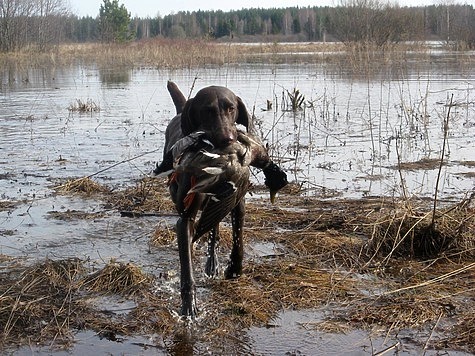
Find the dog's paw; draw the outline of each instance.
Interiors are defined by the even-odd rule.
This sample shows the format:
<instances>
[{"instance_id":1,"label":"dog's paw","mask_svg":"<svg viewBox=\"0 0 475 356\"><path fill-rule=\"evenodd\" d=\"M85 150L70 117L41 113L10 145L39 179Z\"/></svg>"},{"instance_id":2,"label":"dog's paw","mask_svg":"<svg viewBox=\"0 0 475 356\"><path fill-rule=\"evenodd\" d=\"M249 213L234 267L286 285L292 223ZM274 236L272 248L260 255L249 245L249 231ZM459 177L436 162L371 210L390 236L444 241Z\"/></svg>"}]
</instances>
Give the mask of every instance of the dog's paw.
<instances>
[{"instance_id":1,"label":"dog's paw","mask_svg":"<svg viewBox=\"0 0 475 356\"><path fill-rule=\"evenodd\" d=\"M226 279L235 279L239 278L242 274L242 266L237 266L231 263L230 263L226 269L224 274Z\"/></svg>"},{"instance_id":2,"label":"dog's paw","mask_svg":"<svg viewBox=\"0 0 475 356\"><path fill-rule=\"evenodd\" d=\"M197 316L198 312L197 305L196 307L195 292L185 293L182 292L182 298L181 315L184 317L189 317L193 319Z\"/></svg>"}]
</instances>

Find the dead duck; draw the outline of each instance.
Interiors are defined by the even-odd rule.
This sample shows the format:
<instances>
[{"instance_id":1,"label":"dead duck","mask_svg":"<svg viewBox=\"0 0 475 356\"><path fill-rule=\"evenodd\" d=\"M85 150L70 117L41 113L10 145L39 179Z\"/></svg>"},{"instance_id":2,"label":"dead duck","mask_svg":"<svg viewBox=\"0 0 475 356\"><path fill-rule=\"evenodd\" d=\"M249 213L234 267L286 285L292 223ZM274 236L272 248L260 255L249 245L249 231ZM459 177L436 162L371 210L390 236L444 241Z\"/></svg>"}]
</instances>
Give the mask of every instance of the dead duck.
<instances>
[{"instance_id":1,"label":"dead duck","mask_svg":"<svg viewBox=\"0 0 475 356\"><path fill-rule=\"evenodd\" d=\"M169 175L170 184L181 174L188 173L193 177L192 187L188 192L183 202L185 210L191 205L197 194L202 194L206 196L206 201L203 206L201 216L195 226L194 241L214 227L235 207L244 196L249 188L250 166L262 169L265 176L265 183L270 191L270 196L273 204L277 192L288 183L286 175L270 158L266 149L259 140L249 133L238 131L237 141L223 148L217 148L208 140L205 131L196 131L178 141L165 157L163 162L154 170L154 174Z\"/></svg>"}]
</instances>

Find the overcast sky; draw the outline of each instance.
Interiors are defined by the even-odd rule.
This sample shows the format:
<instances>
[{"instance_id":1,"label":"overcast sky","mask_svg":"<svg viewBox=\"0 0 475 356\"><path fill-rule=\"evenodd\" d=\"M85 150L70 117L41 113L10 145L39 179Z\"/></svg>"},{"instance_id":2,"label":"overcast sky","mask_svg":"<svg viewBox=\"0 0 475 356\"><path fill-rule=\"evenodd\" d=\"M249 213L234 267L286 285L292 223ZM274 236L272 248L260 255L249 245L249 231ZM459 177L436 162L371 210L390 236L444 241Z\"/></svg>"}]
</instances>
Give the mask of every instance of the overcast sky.
<instances>
[{"instance_id":1,"label":"overcast sky","mask_svg":"<svg viewBox=\"0 0 475 356\"><path fill-rule=\"evenodd\" d=\"M336 5L340 3L340 0L322 0L318 1L304 0L239 0L235 2L223 0L170 0L166 1L160 0L119 0L119 4L124 4L132 16L138 15L140 17L155 17L158 13L162 16L181 11L208 10L221 10L225 11L234 10L238 10L244 8L279 8L297 6L301 7L314 6ZM104 0L69 0L73 13L82 16L89 15L94 17L98 15L100 6ZM475 5L475 0L397 0L401 6L412 5L429 5L443 3L458 3Z\"/></svg>"}]
</instances>

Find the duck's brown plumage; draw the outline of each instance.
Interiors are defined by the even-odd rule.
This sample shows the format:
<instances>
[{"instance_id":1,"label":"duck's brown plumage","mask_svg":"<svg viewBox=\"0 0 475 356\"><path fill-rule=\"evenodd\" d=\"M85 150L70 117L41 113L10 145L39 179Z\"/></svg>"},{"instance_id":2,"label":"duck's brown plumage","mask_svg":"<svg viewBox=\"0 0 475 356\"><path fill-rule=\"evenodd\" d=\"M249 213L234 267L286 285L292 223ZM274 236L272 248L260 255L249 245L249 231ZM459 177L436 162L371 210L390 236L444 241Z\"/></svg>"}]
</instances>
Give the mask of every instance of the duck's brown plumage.
<instances>
[{"instance_id":1,"label":"duck's brown plumage","mask_svg":"<svg viewBox=\"0 0 475 356\"><path fill-rule=\"evenodd\" d=\"M257 161L265 161L268 157L265 148L247 134L239 133L237 141L223 148L216 149L206 138L204 133L198 132L192 134L177 142L173 149L174 163L174 179L179 179L183 173L187 173L192 177L191 188L185 198L184 204L185 208L190 206L196 194L204 194L206 198L200 218L195 226L194 241L215 226L236 206L246 193L249 187L249 166Z\"/></svg>"},{"instance_id":2,"label":"duck's brown plumage","mask_svg":"<svg viewBox=\"0 0 475 356\"><path fill-rule=\"evenodd\" d=\"M258 139L251 134L238 131L237 141L223 148L217 148L208 140L205 131L196 131L184 137L175 143L159 166L155 170L156 174L170 174L170 183L179 179L184 173L191 178L190 189L182 202L185 210L191 206L198 193L205 196L201 215L195 227L194 241L215 226L236 206L246 193L249 187L249 166L262 169L266 177L265 184L270 190L271 201L273 202L277 191L287 184L286 174L274 163L270 159L267 150Z\"/></svg>"}]
</instances>

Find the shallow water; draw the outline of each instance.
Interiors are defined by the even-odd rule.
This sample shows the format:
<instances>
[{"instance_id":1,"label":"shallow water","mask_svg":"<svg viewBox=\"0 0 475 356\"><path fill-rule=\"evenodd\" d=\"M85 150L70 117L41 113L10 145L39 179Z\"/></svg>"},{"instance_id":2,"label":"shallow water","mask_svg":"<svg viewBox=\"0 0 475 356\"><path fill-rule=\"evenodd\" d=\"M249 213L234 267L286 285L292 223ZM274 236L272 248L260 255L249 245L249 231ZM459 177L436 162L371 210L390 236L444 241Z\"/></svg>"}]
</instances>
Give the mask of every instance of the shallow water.
<instances>
[{"instance_id":1,"label":"shallow water","mask_svg":"<svg viewBox=\"0 0 475 356\"><path fill-rule=\"evenodd\" d=\"M0 115L2 142L2 170L8 179L0 181L7 197L17 197L8 181L19 178L23 196L40 192L44 185L42 179L93 174L111 165L151 151L157 151L110 169L97 176L114 185L124 184L151 170L152 164L160 158L164 127L175 110L166 90L166 80L173 79L186 94L196 78L195 89L211 84L226 85L242 97L249 110L255 113L258 128L276 159L281 159L293 173L293 178L306 187L356 197L364 195L400 195L400 177L397 172L398 152L402 162L415 162L425 158L438 160L441 154L444 118L447 113L448 98L453 94L453 102L458 104L450 112L447 163L441 173L440 193L442 197L460 197L473 187L473 179L465 174L472 172L475 155L472 148L475 134L474 79L470 71L453 72L441 55L424 66L416 63L402 74L384 73L371 80L347 74L344 69L327 65L252 65L167 72L149 68L137 69L103 69L78 66L59 69L42 69L11 73L3 71ZM433 196L438 169L403 171L409 195ZM305 97L306 109L293 113L280 108L288 109L283 100L296 87ZM89 99L101 107L100 112L89 114L70 113L67 108L77 101ZM267 99L274 101L274 111L264 111Z\"/></svg>"},{"instance_id":2,"label":"shallow water","mask_svg":"<svg viewBox=\"0 0 475 356\"><path fill-rule=\"evenodd\" d=\"M78 257L97 265L112 258L135 263L155 274L176 272L178 258L174 249L155 249L152 254L147 240L157 224L174 224L174 218L152 217L137 219L122 219L113 212L91 220L59 220L50 217L51 212L73 210L92 212L103 210L99 201L54 195L51 189L62 179L95 174L93 178L113 188L129 186L152 170L155 162L160 160L166 124L174 114L174 108L166 89L166 81L172 78L186 94L196 78L193 94L201 87L213 84L228 86L239 95L256 118L256 127L270 146L272 155L286 167L290 178L319 198L339 196L350 198L372 195L401 196L401 174L410 196L433 197L438 165L430 169L397 170L398 154L402 162L415 162L425 158L440 159L448 98L454 94L450 118L446 162L441 171L439 198L456 202L474 189L475 81L469 58L461 62L443 53L437 53L424 64L416 60L403 70L395 68L370 78L354 75L350 69L332 64L245 64L227 67L169 71L153 69L100 68L77 65L64 68L32 69L4 68L0 74L0 200L22 202L14 208L0 212L0 253L33 259ZM374 339L362 330L339 334L322 333L302 326L320 319L321 312L306 311L302 312L283 312L271 328L253 328L239 337L240 341L226 349L230 353L273 355L347 354L364 355L383 349L397 340ZM74 352L91 353L151 354L170 353L170 346L160 344L153 336L126 340L119 345L86 332L78 334ZM248 247L247 256L272 256L280 253L279 246L261 244ZM304 109L294 112L288 110L287 91L292 92L295 87L305 96ZM67 109L78 100L91 100L101 108L99 112L81 114ZM406 346L398 354L421 353L420 345ZM197 353L207 352L207 345L191 345ZM272 100L274 110L265 112L267 100ZM176 278L169 282L179 298ZM263 178L258 174L254 179L262 182Z\"/></svg>"}]
</instances>

